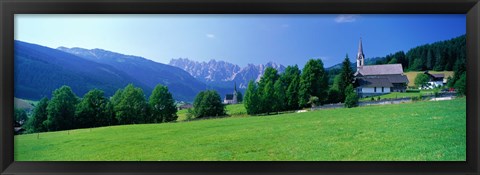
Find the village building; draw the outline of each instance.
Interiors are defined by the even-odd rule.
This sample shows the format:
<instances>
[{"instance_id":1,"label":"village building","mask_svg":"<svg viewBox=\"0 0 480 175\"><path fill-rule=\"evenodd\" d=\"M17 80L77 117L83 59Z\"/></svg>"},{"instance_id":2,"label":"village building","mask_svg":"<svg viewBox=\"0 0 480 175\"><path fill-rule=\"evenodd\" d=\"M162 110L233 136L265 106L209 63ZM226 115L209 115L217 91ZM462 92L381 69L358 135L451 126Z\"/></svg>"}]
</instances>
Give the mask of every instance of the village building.
<instances>
[{"instance_id":1,"label":"village building","mask_svg":"<svg viewBox=\"0 0 480 175\"><path fill-rule=\"evenodd\" d=\"M184 103L186 104L183 104L177 107L178 110L188 109L193 108L193 105L188 103Z\"/></svg>"},{"instance_id":2,"label":"village building","mask_svg":"<svg viewBox=\"0 0 480 175\"><path fill-rule=\"evenodd\" d=\"M360 39L358 51L357 56L357 70L355 75L356 90L360 98L374 96L385 94L392 92L405 92L409 81L406 75L404 75L402 64L367 65L369 66L364 65L365 61L365 56L363 52L362 40Z\"/></svg>"},{"instance_id":3,"label":"village building","mask_svg":"<svg viewBox=\"0 0 480 175\"><path fill-rule=\"evenodd\" d=\"M238 92L236 87L236 83L235 81L234 90L233 94L226 94L226 95L223 102L225 104L237 104L238 102Z\"/></svg>"},{"instance_id":4,"label":"village building","mask_svg":"<svg viewBox=\"0 0 480 175\"><path fill-rule=\"evenodd\" d=\"M422 89L433 89L437 87L441 87L445 85L447 81L447 79L445 79L445 75L443 74L432 74L427 71L425 71L424 74L428 75L430 79L429 80L426 86L422 87Z\"/></svg>"}]
</instances>

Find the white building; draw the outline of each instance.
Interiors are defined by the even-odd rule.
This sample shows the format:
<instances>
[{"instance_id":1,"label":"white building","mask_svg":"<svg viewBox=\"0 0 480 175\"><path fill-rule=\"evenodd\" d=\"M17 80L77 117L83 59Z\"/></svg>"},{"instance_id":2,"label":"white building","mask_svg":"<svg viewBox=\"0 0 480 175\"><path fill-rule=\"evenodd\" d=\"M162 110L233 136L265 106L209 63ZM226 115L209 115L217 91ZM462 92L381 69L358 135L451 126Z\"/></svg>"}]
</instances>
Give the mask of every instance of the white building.
<instances>
[{"instance_id":1,"label":"white building","mask_svg":"<svg viewBox=\"0 0 480 175\"><path fill-rule=\"evenodd\" d=\"M445 85L446 83L445 75L443 74L431 74L427 71L424 72L424 73L429 76L430 79L426 86L420 87L422 89L433 89L437 87L441 87Z\"/></svg>"}]
</instances>

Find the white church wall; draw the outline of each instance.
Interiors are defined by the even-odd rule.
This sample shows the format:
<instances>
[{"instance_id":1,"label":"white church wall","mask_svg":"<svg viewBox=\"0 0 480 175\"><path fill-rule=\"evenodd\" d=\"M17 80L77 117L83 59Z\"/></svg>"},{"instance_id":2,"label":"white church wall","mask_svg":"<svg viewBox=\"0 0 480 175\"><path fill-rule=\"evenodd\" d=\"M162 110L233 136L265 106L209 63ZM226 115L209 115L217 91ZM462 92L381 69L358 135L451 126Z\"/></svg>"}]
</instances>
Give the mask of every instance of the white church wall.
<instances>
[{"instance_id":1,"label":"white church wall","mask_svg":"<svg viewBox=\"0 0 480 175\"><path fill-rule=\"evenodd\" d=\"M377 87L375 92L375 88L373 87L363 87L362 89L362 93L380 93L378 94L383 93L390 93L391 91L390 92L390 87L384 87L384 91L382 93L382 87Z\"/></svg>"}]
</instances>

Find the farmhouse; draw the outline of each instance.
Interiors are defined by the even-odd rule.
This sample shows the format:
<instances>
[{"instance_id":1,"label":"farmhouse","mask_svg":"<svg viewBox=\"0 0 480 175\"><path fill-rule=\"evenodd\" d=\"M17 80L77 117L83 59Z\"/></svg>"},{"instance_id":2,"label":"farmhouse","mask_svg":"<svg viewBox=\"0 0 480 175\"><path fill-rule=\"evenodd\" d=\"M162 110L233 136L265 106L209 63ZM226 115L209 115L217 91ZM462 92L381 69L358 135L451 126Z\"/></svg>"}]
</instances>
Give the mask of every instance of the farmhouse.
<instances>
[{"instance_id":1,"label":"farmhouse","mask_svg":"<svg viewBox=\"0 0 480 175\"><path fill-rule=\"evenodd\" d=\"M432 89L438 87L444 86L446 83L445 75L443 74L432 74L427 71L424 72L424 73L429 76L430 79L426 87L423 87L427 89Z\"/></svg>"},{"instance_id":2,"label":"farmhouse","mask_svg":"<svg viewBox=\"0 0 480 175\"><path fill-rule=\"evenodd\" d=\"M233 94L226 94L226 95L223 102L225 104L237 104L238 102L238 93L236 87L236 82L234 86L234 90Z\"/></svg>"},{"instance_id":3,"label":"farmhouse","mask_svg":"<svg viewBox=\"0 0 480 175\"><path fill-rule=\"evenodd\" d=\"M401 64L395 64L373 65L366 66L364 63L365 56L363 52L362 40L360 39L357 57L357 70L355 74L355 82L357 87L356 90L360 97L366 97L380 95L392 92L405 92L408 83L408 79L406 75L404 75L403 68Z\"/></svg>"}]
</instances>

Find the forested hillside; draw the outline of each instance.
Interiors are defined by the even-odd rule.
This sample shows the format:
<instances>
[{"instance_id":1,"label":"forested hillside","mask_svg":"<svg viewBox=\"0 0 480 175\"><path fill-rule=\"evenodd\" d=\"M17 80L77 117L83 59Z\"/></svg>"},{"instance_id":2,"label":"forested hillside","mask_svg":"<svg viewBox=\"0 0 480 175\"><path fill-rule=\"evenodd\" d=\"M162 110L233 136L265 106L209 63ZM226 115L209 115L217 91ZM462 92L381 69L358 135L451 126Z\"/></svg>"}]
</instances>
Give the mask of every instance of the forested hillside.
<instances>
[{"instance_id":1,"label":"forested hillside","mask_svg":"<svg viewBox=\"0 0 480 175\"><path fill-rule=\"evenodd\" d=\"M426 70L445 71L450 71L454 70L456 64L465 64L466 58L466 37L467 36L463 35L449 40L441 41L430 44L421 45L411 49L405 53L402 51L397 52L393 54L390 54L375 62L375 64L386 64L401 63L405 71L422 71Z\"/></svg>"},{"instance_id":2,"label":"forested hillside","mask_svg":"<svg viewBox=\"0 0 480 175\"><path fill-rule=\"evenodd\" d=\"M63 85L67 85L71 86L76 94L82 96L91 89L96 88L105 91L106 95L111 96L118 88L125 87L128 83L132 83L143 88L149 92L153 89L140 82L123 72L108 65L96 63L58 50L38 45L15 41L15 48L14 81L15 90L14 95L19 98L38 100L43 97L51 97L53 91Z\"/></svg>"}]
</instances>

